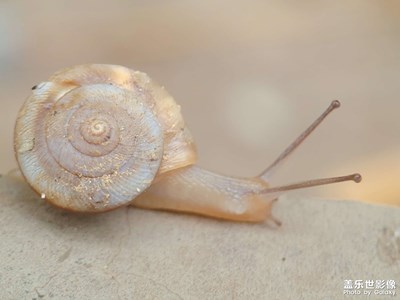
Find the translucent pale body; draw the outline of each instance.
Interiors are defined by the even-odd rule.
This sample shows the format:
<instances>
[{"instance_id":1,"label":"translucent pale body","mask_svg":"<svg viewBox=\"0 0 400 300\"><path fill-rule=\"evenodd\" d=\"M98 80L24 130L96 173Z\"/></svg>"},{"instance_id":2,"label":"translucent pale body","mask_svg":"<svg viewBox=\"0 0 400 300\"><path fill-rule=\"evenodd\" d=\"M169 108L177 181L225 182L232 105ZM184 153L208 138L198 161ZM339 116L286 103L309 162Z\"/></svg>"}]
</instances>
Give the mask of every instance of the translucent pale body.
<instances>
[{"instance_id":1,"label":"translucent pale body","mask_svg":"<svg viewBox=\"0 0 400 300\"><path fill-rule=\"evenodd\" d=\"M236 178L220 175L200 168L196 166L191 166L173 171L162 178L155 184L154 184L132 202L132 205L145 208L168 210L186 212L224 219L239 221L259 222L271 217L271 209L273 201L279 194L274 194L264 195L260 193L269 187L266 182L258 178Z\"/></svg>"}]
</instances>

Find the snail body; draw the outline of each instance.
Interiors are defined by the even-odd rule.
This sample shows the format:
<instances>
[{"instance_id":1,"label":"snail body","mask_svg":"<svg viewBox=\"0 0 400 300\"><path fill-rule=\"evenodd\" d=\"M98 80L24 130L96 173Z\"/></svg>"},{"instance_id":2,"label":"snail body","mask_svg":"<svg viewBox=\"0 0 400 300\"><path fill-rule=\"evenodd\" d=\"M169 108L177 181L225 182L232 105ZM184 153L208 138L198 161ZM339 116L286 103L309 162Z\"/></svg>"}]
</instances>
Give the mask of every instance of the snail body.
<instances>
[{"instance_id":1,"label":"snail body","mask_svg":"<svg viewBox=\"0 0 400 300\"><path fill-rule=\"evenodd\" d=\"M154 82L144 73L113 65L92 64L72 67L57 72L46 81L32 88L32 93L19 112L15 126L14 145L17 161L24 176L33 189L49 202L64 209L80 212L102 212L131 204L146 208L171 210L188 212L237 221L261 221L271 217L271 205L282 190L270 191L264 174L253 178L236 178L219 175L196 166L196 151L193 139L185 124L178 105L165 89Z\"/></svg>"}]
</instances>

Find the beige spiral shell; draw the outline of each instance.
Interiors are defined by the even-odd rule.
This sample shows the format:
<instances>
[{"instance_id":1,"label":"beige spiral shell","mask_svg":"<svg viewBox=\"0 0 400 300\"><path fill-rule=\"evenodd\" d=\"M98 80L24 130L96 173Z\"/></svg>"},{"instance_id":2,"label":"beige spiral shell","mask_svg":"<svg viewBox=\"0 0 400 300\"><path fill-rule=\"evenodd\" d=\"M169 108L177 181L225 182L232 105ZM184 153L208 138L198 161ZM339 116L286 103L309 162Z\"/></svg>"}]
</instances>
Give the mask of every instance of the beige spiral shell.
<instances>
[{"instance_id":1,"label":"beige spiral shell","mask_svg":"<svg viewBox=\"0 0 400 300\"><path fill-rule=\"evenodd\" d=\"M21 109L16 122L14 142L16 155L21 171L34 190L55 205L69 210L87 212L98 212L110 210L128 204L165 173L195 163L196 155L193 140L183 121L179 107L165 89L153 82L146 74L120 66L100 65L81 65L59 71L48 80L37 85Z\"/></svg>"}]
</instances>

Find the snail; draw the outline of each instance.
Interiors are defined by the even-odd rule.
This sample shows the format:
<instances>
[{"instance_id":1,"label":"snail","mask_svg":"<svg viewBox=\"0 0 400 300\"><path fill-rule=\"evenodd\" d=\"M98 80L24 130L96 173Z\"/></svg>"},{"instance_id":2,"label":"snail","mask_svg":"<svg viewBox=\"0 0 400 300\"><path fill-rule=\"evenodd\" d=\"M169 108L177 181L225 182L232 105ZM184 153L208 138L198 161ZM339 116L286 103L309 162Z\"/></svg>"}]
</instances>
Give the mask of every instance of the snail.
<instances>
[{"instance_id":1,"label":"snail","mask_svg":"<svg viewBox=\"0 0 400 300\"><path fill-rule=\"evenodd\" d=\"M274 171L322 121L331 111L340 106L339 101L333 101L325 112L308 128L261 174L252 178L238 178L220 175L203 169L196 165L196 150L193 138L182 117L179 106L163 87L157 84L144 73L115 65L90 64L75 66L58 71L47 80L32 88L32 93L19 111L14 131L14 148L18 164L23 175L31 187L43 198L57 207L76 212L104 212L131 204L142 208L177 211L234 221L260 222L269 219L280 224L271 214L272 205L281 193L288 190L350 180L360 182L360 174L312 180L280 187L269 187L268 180Z\"/></svg>"}]
</instances>

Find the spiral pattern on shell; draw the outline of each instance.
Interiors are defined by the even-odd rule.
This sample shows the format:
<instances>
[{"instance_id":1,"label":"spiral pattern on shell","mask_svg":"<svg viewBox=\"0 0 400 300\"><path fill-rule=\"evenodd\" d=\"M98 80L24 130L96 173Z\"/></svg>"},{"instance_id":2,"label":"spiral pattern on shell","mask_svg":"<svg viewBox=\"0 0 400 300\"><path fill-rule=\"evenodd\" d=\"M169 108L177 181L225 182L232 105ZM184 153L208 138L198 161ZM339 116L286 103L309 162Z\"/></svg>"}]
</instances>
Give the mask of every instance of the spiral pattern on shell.
<instances>
[{"instance_id":1,"label":"spiral pattern on shell","mask_svg":"<svg viewBox=\"0 0 400 300\"><path fill-rule=\"evenodd\" d=\"M127 89L117 85L100 83L77 85L70 82L48 81L34 87L33 94L26 102L20 112L15 129L15 147L17 159L23 174L33 188L50 202L60 207L74 211L97 212L106 211L127 204L150 185L158 172L163 158L164 134L157 116L144 98L149 96L140 89Z\"/></svg>"}]
</instances>

